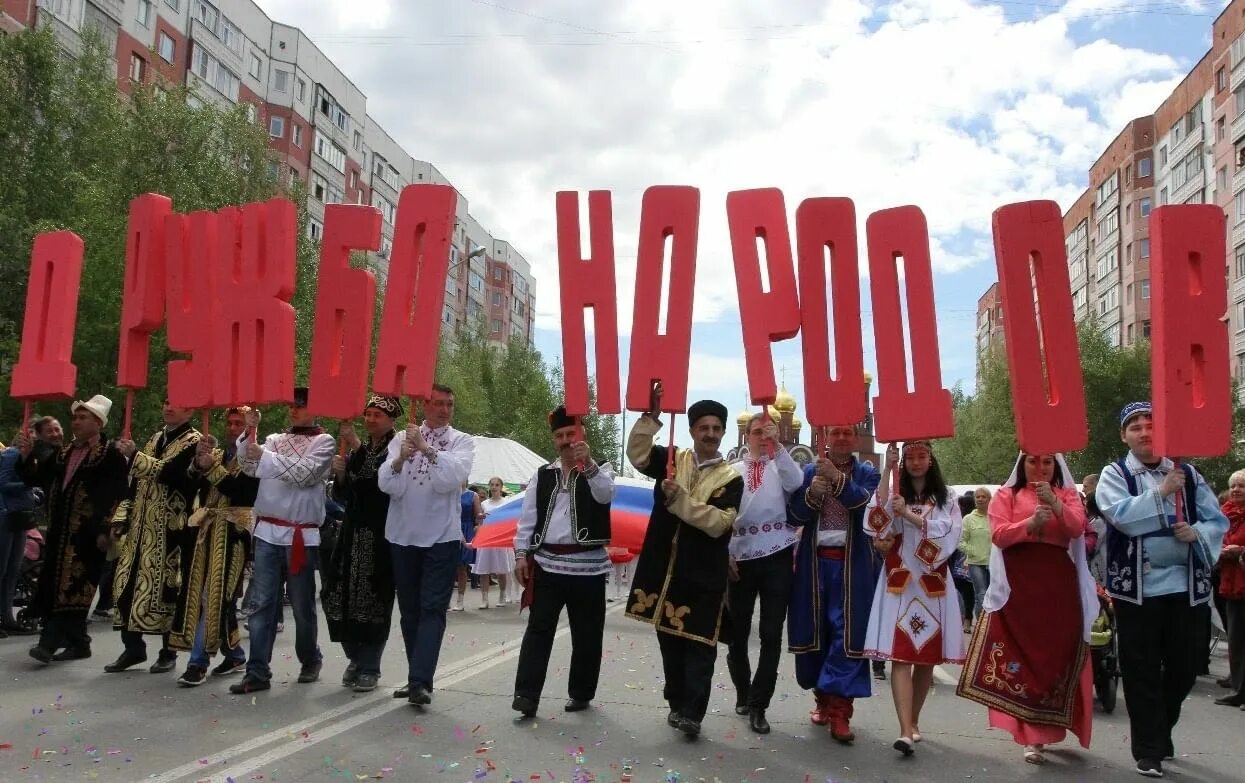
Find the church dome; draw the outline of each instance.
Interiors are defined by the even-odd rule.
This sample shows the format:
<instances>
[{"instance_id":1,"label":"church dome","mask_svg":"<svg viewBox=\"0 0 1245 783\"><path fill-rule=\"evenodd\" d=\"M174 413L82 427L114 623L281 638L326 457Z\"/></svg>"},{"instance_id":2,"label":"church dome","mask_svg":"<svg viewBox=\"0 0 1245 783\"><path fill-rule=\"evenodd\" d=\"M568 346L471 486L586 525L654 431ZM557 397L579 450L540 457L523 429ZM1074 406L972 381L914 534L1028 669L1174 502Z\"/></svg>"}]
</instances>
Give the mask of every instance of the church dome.
<instances>
[{"instance_id":1,"label":"church dome","mask_svg":"<svg viewBox=\"0 0 1245 783\"><path fill-rule=\"evenodd\" d=\"M775 399L774 406L780 413L794 413L798 407L794 397L782 386Z\"/></svg>"},{"instance_id":2,"label":"church dome","mask_svg":"<svg viewBox=\"0 0 1245 783\"><path fill-rule=\"evenodd\" d=\"M738 415L736 420L738 426L745 426L750 422L753 412L749 410L743 410Z\"/></svg>"},{"instance_id":3,"label":"church dome","mask_svg":"<svg viewBox=\"0 0 1245 783\"><path fill-rule=\"evenodd\" d=\"M793 416L791 424L792 430L797 432L801 430L803 425L802 420L798 417Z\"/></svg>"},{"instance_id":4,"label":"church dome","mask_svg":"<svg viewBox=\"0 0 1245 783\"><path fill-rule=\"evenodd\" d=\"M872 374L865 370L864 375L864 380L866 384L871 384L873 379Z\"/></svg>"}]
</instances>

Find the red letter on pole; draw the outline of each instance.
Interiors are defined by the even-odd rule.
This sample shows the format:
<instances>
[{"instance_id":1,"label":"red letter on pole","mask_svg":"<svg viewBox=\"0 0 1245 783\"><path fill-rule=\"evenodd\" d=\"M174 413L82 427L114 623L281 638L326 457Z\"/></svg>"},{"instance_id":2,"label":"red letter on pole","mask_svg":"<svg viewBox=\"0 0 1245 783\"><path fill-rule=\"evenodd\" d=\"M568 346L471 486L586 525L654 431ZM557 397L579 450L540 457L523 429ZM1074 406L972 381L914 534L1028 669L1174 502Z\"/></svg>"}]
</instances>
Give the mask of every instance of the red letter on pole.
<instances>
[{"instance_id":1,"label":"red letter on pole","mask_svg":"<svg viewBox=\"0 0 1245 783\"><path fill-rule=\"evenodd\" d=\"M1173 457L1214 456L1227 452L1231 438L1231 409L1229 371L1228 328L1223 319L1227 304L1225 222L1224 210L1214 205L1159 206L1150 216L1150 231L1154 253L1151 260L1153 341L1152 362L1152 384L1154 423L1154 453Z\"/></svg>"},{"instance_id":2,"label":"red letter on pole","mask_svg":"<svg viewBox=\"0 0 1245 783\"><path fill-rule=\"evenodd\" d=\"M799 265L801 326L806 415L813 426L853 425L864 420L867 412L866 387L863 380L864 374L856 220L853 202L847 198L814 198L803 201L796 213ZM829 341L825 252L830 251L830 289L833 303L835 372L832 376L829 360Z\"/></svg>"},{"instance_id":3,"label":"red letter on pole","mask_svg":"<svg viewBox=\"0 0 1245 783\"><path fill-rule=\"evenodd\" d=\"M430 398L434 379L450 249L458 196L450 185L407 185L400 197L394 243L384 304L374 379L374 390L380 394L396 396L405 395L426 400Z\"/></svg>"},{"instance_id":4,"label":"red letter on pole","mask_svg":"<svg viewBox=\"0 0 1245 783\"><path fill-rule=\"evenodd\" d=\"M741 317L743 342L751 402L762 405L773 402L777 395L771 348L771 342L789 339L799 333L801 317L784 200L781 190L773 188L728 192L727 210ZM757 243L758 238L764 240L769 291L765 292Z\"/></svg>"},{"instance_id":5,"label":"red letter on pole","mask_svg":"<svg viewBox=\"0 0 1245 783\"><path fill-rule=\"evenodd\" d=\"M379 210L368 206L331 204L326 207L318 282L309 385L309 410L315 414L345 420L357 416L365 403L371 352L376 286L375 277L369 270L350 268L350 253L359 250L376 251L380 245L381 217Z\"/></svg>"},{"instance_id":6,"label":"red letter on pole","mask_svg":"<svg viewBox=\"0 0 1245 783\"><path fill-rule=\"evenodd\" d=\"M212 403L213 379L212 346L214 329L213 312L216 300L216 263L219 238L216 213L198 210L190 215L171 214L165 219L167 327L167 341L171 351L190 354L190 358L170 361L168 368L168 399L173 406L188 408L210 407Z\"/></svg>"},{"instance_id":7,"label":"red letter on pole","mask_svg":"<svg viewBox=\"0 0 1245 783\"><path fill-rule=\"evenodd\" d=\"M294 204L281 198L246 205L240 210L229 206L218 213L220 240L217 270L217 312L214 321L213 365L214 385L213 401L217 406L285 402L293 400L295 313L290 303L295 285L296 222Z\"/></svg>"},{"instance_id":8,"label":"red letter on pole","mask_svg":"<svg viewBox=\"0 0 1245 783\"><path fill-rule=\"evenodd\" d=\"M603 414L621 413L616 291L611 198L609 191L591 191L588 197L591 257L584 259L580 239L580 228L577 192L565 191L556 194L561 316L565 404L570 415L586 415L589 411L589 387L584 310L593 310L597 411Z\"/></svg>"},{"instance_id":9,"label":"red letter on pole","mask_svg":"<svg viewBox=\"0 0 1245 783\"><path fill-rule=\"evenodd\" d=\"M904 206L872 213L866 223L875 336L879 394L874 399L876 438L883 443L923 438L950 437L954 432L953 408L949 391L941 386L939 353L927 225L922 211L916 206ZM907 351L905 347L897 261L901 256L904 261L905 283L914 390L909 391L906 365Z\"/></svg>"},{"instance_id":10,"label":"red letter on pole","mask_svg":"<svg viewBox=\"0 0 1245 783\"><path fill-rule=\"evenodd\" d=\"M1064 239L1061 209L1055 201L1032 201L1003 206L993 213L993 229L1001 297L1006 326L1005 339L1011 382L1014 420L1019 448L1029 454L1046 454L1079 450L1088 443L1087 414Z\"/></svg>"},{"instance_id":11,"label":"red letter on pole","mask_svg":"<svg viewBox=\"0 0 1245 783\"><path fill-rule=\"evenodd\" d=\"M116 385L131 388L145 388L147 384L150 336L164 321L165 308L164 239L164 223L172 208L171 200L164 196L148 193L131 200L128 224L120 340Z\"/></svg>"},{"instance_id":12,"label":"red letter on pole","mask_svg":"<svg viewBox=\"0 0 1245 783\"><path fill-rule=\"evenodd\" d=\"M75 394L76 367L72 362L72 356L84 246L83 241L70 230L37 234L33 246L19 358L12 371L10 396L21 399L69 398Z\"/></svg>"},{"instance_id":13,"label":"red letter on pole","mask_svg":"<svg viewBox=\"0 0 1245 783\"><path fill-rule=\"evenodd\" d=\"M662 411L680 412L686 409L699 211L699 190L684 186L655 186L647 189L643 197L639 238L634 316L630 351L627 407L634 411L645 411L649 408L652 382L659 380L663 383ZM659 332L660 302L663 280L664 247L668 237L672 242L665 334Z\"/></svg>"}]
</instances>

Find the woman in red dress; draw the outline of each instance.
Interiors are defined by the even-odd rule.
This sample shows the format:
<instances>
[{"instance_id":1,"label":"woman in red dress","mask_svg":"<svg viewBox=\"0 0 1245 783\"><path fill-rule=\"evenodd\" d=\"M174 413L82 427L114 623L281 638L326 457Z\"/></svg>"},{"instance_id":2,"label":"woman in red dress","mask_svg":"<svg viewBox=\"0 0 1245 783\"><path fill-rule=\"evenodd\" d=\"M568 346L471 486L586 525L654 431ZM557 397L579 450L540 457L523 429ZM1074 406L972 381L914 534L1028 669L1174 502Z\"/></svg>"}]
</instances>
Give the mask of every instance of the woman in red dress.
<instances>
[{"instance_id":1,"label":"woman in red dress","mask_svg":"<svg viewBox=\"0 0 1245 783\"><path fill-rule=\"evenodd\" d=\"M1224 538L1219 561L1220 577L1220 594L1225 601L1228 639L1229 675L1227 683L1232 692L1214 702L1219 705L1245 708L1245 561L1242 557L1245 553L1245 470L1233 472L1229 480L1229 497L1221 509L1229 521L1229 529Z\"/></svg>"},{"instance_id":2,"label":"woman in red dress","mask_svg":"<svg viewBox=\"0 0 1245 783\"><path fill-rule=\"evenodd\" d=\"M1087 749L1090 744L1092 721L1092 677L1088 643L1090 628L1098 613L1098 599L1085 557L1086 513L1062 455L1021 454L1007 483L993 497L988 512L992 533L991 582L984 601L984 611L974 631L957 693L989 708L989 726L1009 731L1022 747L1028 763L1043 764L1045 746L1061 741L1070 729Z\"/></svg>"}]
</instances>

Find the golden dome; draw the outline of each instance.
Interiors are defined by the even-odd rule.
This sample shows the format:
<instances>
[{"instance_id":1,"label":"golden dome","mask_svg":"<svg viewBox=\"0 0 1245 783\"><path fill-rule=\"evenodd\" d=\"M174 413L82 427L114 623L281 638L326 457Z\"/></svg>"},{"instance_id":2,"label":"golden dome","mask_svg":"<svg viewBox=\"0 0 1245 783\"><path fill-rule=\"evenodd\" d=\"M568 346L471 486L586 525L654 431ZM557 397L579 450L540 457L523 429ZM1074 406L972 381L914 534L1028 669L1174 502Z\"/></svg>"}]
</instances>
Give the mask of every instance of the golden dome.
<instances>
[{"instance_id":1,"label":"golden dome","mask_svg":"<svg viewBox=\"0 0 1245 783\"><path fill-rule=\"evenodd\" d=\"M802 428L803 424L802 420L800 418L793 416L791 426L793 430L798 432Z\"/></svg>"},{"instance_id":2,"label":"golden dome","mask_svg":"<svg viewBox=\"0 0 1245 783\"><path fill-rule=\"evenodd\" d=\"M864 375L864 380L866 384L871 384L873 379L872 374L865 370Z\"/></svg>"},{"instance_id":3,"label":"golden dome","mask_svg":"<svg viewBox=\"0 0 1245 783\"><path fill-rule=\"evenodd\" d=\"M749 410L743 410L738 414L736 422L740 426L745 426L750 422L753 412Z\"/></svg>"},{"instance_id":4,"label":"golden dome","mask_svg":"<svg viewBox=\"0 0 1245 783\"><path fill-rule=\"evenodd\" d=\"M779 412L786 413L794 413L798 407L794 397L786 390L784 384L780 389L773 405Z\"/></svg>"}]
</instances>

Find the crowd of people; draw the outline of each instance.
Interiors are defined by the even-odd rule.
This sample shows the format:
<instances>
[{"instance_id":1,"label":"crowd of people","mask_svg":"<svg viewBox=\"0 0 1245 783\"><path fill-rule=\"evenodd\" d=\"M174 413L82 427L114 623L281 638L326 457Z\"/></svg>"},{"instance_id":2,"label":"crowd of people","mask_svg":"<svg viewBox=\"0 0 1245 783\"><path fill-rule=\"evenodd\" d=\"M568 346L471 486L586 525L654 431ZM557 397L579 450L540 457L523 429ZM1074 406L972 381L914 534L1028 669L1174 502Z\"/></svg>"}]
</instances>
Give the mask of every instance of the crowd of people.
<instances>
[{"instance_id":1,"label":"crowd of people","mask_svg":"<svg viewBox=\"0 0 1245 783\"><path fill-rule=\"evenodd\" d=\"M894 750L910 757L922 741L921 716L938 664L963 664L956 694L988 708L988 726L1009 732L1030 764L1045 764L1047 748L1071 733L1088 748L1094 719L1089 638L1105 603L1113 606L1135 769L1161 778L1183 704L1206 660L1213 605L1227 628L1230 671L1219 706L1245 707L1245 470L1235 474L1220 500L1193 466L1153 453L1150 404L1130 403L1119 416L1125 454L1078 487L1061 454L1020 454L1003 485L958 499L946 484L930 441L888 446L880 469L858 457L854 425L824 428L815 462L802 468L778 442L776 425L765 412L752 417L743 458L728 464L720 450L728 421L725 405L706 399L688 408L690 449L657 445L661 385L625 442L628 461L653 481L653 510L625 598L627 616L654 626L662 661L669 725L695 739L708 709L719 643L725 645L737 713L764 734L786 641L799 687L812 692L811 721L840 743L852 743L854 706L888 675L898 729ZM373 394L362 413L362 436L346 423L334 438L307 411L307 389L296 389L287 429L260 439L258 409L229 408L221 440L193 427L193 411L164 404L163 427L143 444L105 435L113 403L102 395L73 403L69 441L51 417L36 418L0 456L0 634L39 633L29 655L42 665L91 657L88 617L97 594L124 648L103 671L122 673L148 661L147 636L161 641L150 672L172 672L182 651L190 654L177 683L194 687L213 677L241 673L229 691L243 695L271 688L271 656L286 599L293 611L299 684L321 676L317 603L348 661L341 684L361 693L377 688L396 601L407 664L406 683L392 694L422 708L430 703L448 611L463 610L468 580L477 579L483 609L496 579L500 606L518 589L528 614L515 676L512 708L525 718L537 715L562 610L569 621L572 651L565 711L590 709L600 680L608 575L620 576L610 544L616 467L590 453L580 419L560 407L548 416L553 458L527 482L512 550L465 547L483 518L505 502L505 485L494 477L484 498L465 490L475 454L472 436L453 428L453 389L436 384L419 421L397 429L405 410L400 399ZM44 566L25 612L39 628L16 621L13 598L26 537L41 518L46 531ZM342 510L340 525L325 529L326 489ZM754 615L760 643L754 669L749 653ZM250 636L244 650L239 624L244 612Z\"/></svg>"}]
</instances>

